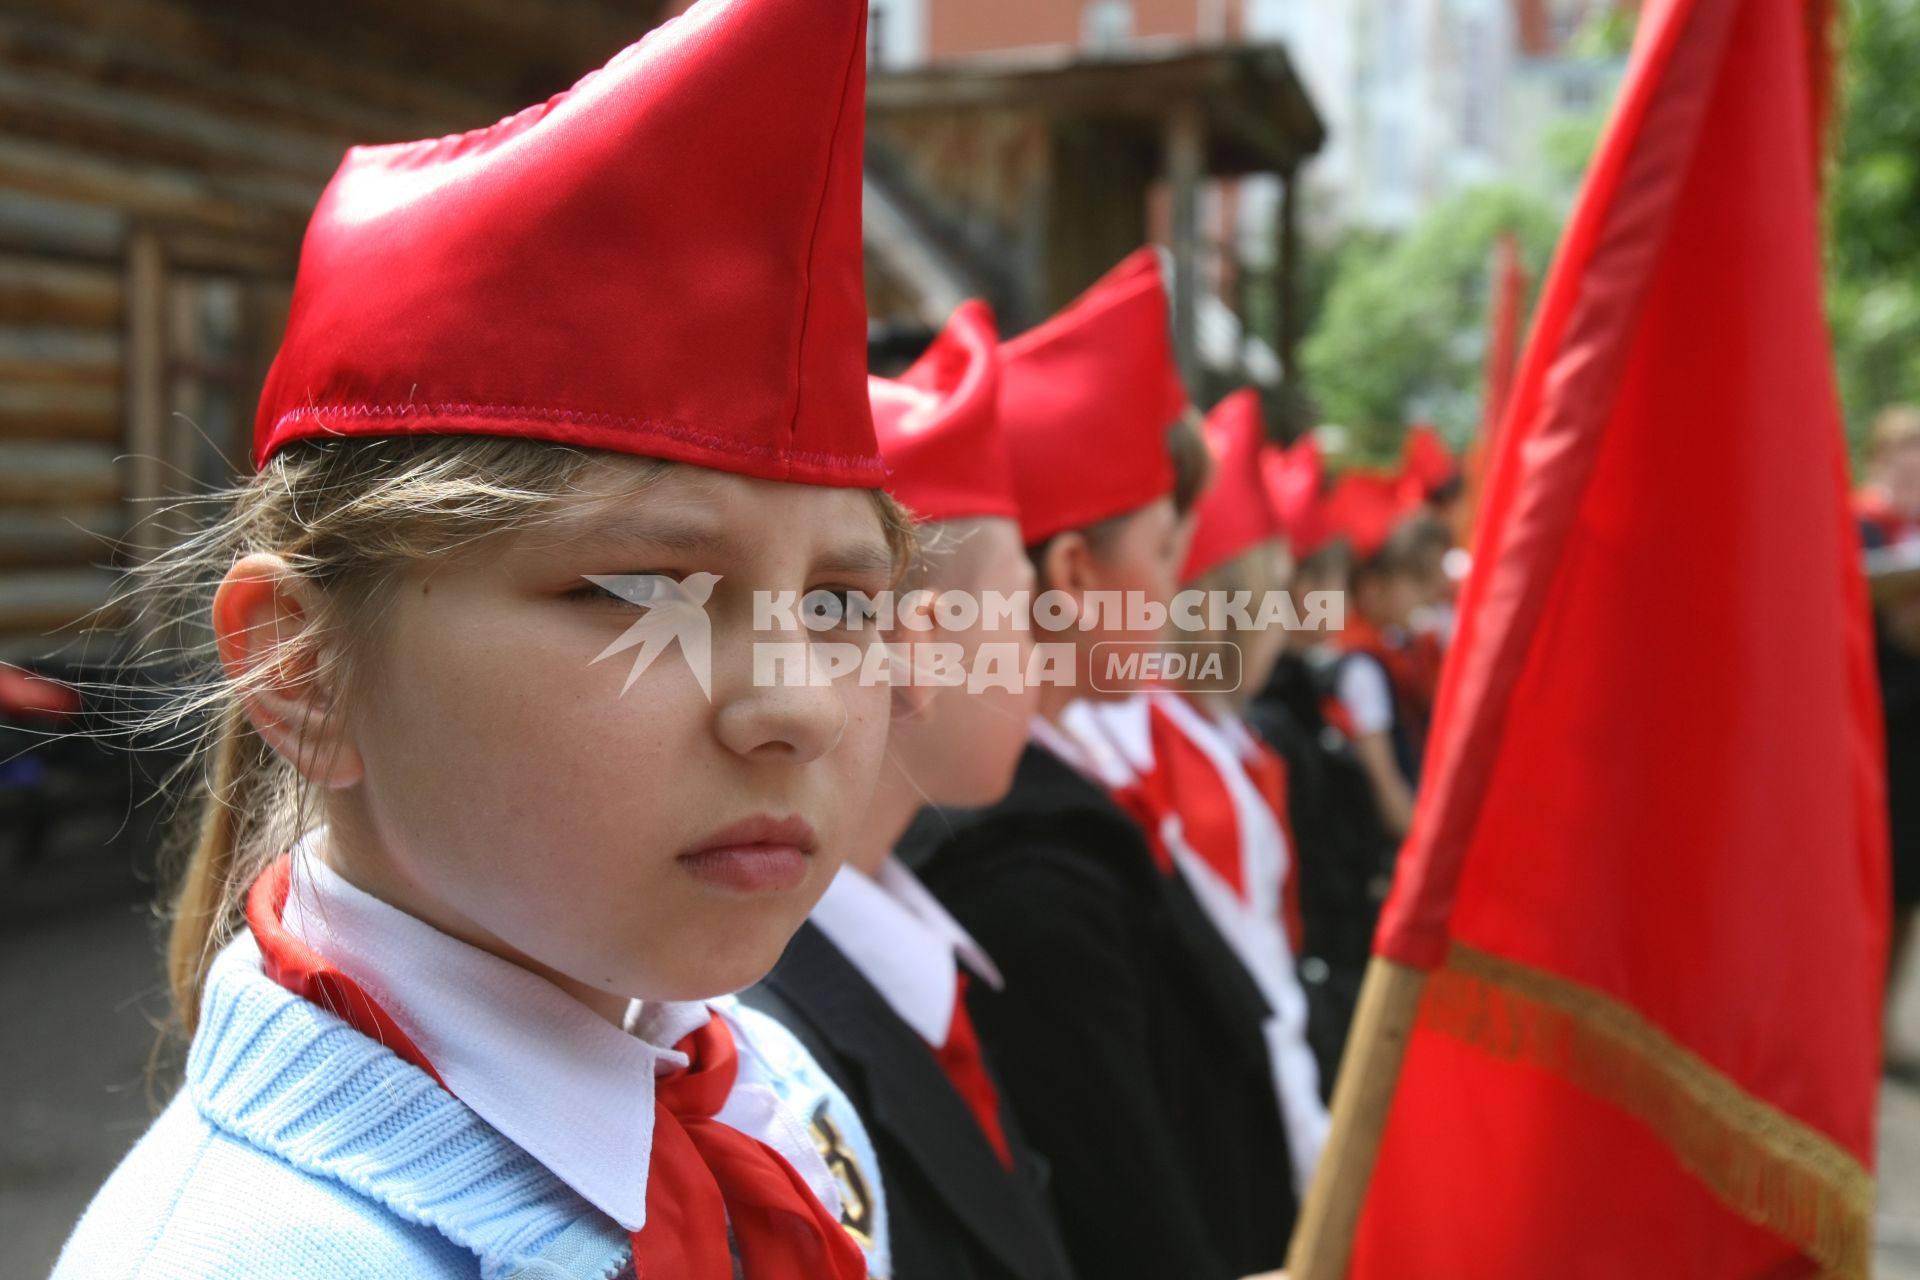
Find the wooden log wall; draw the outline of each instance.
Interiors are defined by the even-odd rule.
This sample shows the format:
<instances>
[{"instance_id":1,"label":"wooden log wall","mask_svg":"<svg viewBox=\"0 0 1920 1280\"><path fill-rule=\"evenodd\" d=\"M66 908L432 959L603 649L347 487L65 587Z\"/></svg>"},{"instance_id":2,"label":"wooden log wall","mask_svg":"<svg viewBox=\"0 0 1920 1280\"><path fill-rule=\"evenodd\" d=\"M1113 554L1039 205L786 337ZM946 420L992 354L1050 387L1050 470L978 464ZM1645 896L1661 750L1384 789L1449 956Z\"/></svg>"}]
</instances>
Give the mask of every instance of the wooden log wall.
<instances>
[{"instance_id":1,"label":"wooden log wall","mask_svg":"<svg viewBox=\"0 0 1920 1280\"><path fill-rule=\"evenodd\" d=\"M109 596L117 571L143 544L135 525L168 496L225 483L243 466L258 388L280 337L305 218L345 148L356 142L416 138L480 126L562 89L646 30L659 6L646 0L554 0L535 6L507 0L332 0L326 5L254 0L12 0L0 12L0 661L38 661L72 641L76 624Z\"/></svg>"}]
</instances>

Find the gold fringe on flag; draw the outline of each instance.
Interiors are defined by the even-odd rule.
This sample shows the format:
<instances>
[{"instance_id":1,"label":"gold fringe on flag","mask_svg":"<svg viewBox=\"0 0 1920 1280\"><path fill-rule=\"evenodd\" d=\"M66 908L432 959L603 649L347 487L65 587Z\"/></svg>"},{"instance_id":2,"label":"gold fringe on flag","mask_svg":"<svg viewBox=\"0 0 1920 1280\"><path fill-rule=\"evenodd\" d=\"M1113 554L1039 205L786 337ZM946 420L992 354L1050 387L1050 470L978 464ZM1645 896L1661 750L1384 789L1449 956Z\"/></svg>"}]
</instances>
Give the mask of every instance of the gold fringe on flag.
<instances>
[{"instance_id":1,"label":"gold fringe on flag","mask_svg":"<svg viewBox=\"0 0 1920 1280\"><path fill-rule=\"evenodd\" d=\"M1870 1269L1874 1183L1871 1173L1832 1139L1755 1097L1619 1000L1564 978L1455 942L1444 965L1429 976L1418 1025L1476 1047L1492 1056L1541 1068L1638 1118L1729 1209L1788 1240L1838 1280L1866 1280Z\"/></svg>"}]
</instances>

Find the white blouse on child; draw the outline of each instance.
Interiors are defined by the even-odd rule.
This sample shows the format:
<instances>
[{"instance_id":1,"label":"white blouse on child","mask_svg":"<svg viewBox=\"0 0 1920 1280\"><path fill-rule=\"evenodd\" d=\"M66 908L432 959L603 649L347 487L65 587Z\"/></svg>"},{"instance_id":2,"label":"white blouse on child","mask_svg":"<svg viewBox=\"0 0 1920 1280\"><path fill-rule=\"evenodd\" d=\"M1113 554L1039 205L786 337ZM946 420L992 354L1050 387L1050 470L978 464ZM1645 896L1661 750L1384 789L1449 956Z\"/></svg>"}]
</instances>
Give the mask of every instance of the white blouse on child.
<instances>
[{"instance_id":1,"label":"white blouse on child","mask_svg":"<svg viewBox=\"0 0 1920 1280\"><path fill-rule=\"evenodd\" d=\"M628 1232L643 1227L654 1118L654 1078L688 1061L672 1047L715 1015L726 1018L739 1050L738 1081L717 1119L773 1148L793 1166L831 1214L842 1216L841 1195L804 1117L791 1106L792 1084L774 1073L794 1066L790 1045L758 1046L771 1021L742 1018L735 1002L633 1002L623 1027L616 1027L555 985L528 970L456 939L348 883L315 854L323 832L315 830L297 844L283 927L365 990L420 1050L456 1097ZM833 1112L842 1129L859 1124L851 1106L841 1097Z\"/></svg>"}]
</instances>

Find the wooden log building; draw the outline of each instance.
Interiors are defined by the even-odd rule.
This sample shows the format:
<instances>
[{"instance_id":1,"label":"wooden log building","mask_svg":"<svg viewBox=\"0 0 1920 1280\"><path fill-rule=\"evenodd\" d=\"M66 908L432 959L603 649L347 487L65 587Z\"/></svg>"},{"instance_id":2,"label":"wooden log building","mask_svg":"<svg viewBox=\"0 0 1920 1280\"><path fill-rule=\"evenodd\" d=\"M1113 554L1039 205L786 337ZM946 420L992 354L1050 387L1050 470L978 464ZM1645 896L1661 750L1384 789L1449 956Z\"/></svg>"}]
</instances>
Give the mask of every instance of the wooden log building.
<instances>
[{"instance_id":1,"label":"wooden log building","mask_svg":"<svg viewBox=\"0 0 1920 1280\"><path fill-rule=\"evenodd\" d=\"M409 139L479 126L562 89L645 30L659 5L648 0L406 0L331 0L325 6L242 0L11 0L0 13L0 660L40 660L107 596L125 549L114 546L169 494L223 483L245 466L254 402L281 333L305 219L348 144Z\"/></svg>"}]
</instances>

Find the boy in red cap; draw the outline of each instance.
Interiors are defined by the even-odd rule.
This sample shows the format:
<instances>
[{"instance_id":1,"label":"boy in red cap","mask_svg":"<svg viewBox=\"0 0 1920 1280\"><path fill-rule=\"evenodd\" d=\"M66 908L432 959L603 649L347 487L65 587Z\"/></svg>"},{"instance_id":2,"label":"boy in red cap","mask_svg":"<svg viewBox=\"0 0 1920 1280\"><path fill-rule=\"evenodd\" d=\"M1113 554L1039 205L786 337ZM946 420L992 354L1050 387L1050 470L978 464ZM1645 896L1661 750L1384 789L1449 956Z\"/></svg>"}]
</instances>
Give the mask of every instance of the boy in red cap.
<instances>
[{"instance_id":1,"label":"boy in red cap","mask_svg":"<svg viewBox=\"0 0 1920 1280\"><path fill-rule=\"evenodd\" d=\"M1396 839L1405 834L1412 815L1423 724L1416 695L1403 664L1410 622L1429 596L1423 547L1405 516L1406 507L1391 477L1357 471L1345 473L1328 494L1320 517L1329 533L1343 541L1349 554L1348 605L1342 629L1325 633L1313 647L1312 659L1328 668L1344 726L1368 775L1380 820Z\"/></svg>"},{"instance_id":2,"label":"boy in red cap","mask_svg":"<svg viewBox=\"0 0 1920 1280\"><path fill-rule=\"evenodd\" d=\"M1130 605L1148 617L1172 598L1186 550L1187 514L1206 469L1170 348L1164 286L1156 253L1144 249L1127 259L1058 316L1003 346L1001 398L1023 533L1042 590L1071 617L1075 680L1043 684L1039 713L1008 798L983 813L944 815L950 827L922 871L930 887L994 958L1006 981L1003 992L974 985L968 1003L1013 1109L1052 1171L1052 1198L1075 1271L1084 1276L1150 1275L1232 1280L1281 1265L1292 1218L1293 1182L1262 1029L1269 1011L1257 987L1180 877L1165 875L1144 833L1103 787L1059 721L1076 697L1136 692L1141 682L1096 661L1107 643L1159 651L1160 635L1126 627ZM1049 625L1036 604L1037 632Z\"/></svg>"},{"instance_id":3,"label":"boy in red cap","mask_svg":"<svg viewBox=\"0 0 1920 1280\"><path fill-rule=\"evenodd\" d=\"M1125 698L1076 702L1061 720L1116 798L1140 824L1163 867L1182 877L1257 985L1271 1012L1263 1027L1297 1186L1311 1179L1328 1126L1319 1072L1307 1039L1308 1008L1294 964L1302 934L1293 841L1286 827L1288 781L1280 758L1240 719L1243 709L1270 676L1286 637L1281 605L1289 571L1287 551L1261 476L1264 431L1257 394L1249 388L1226 398L1206 420L1205 434L1213 461L1213 479L1194 512L1192 540L1182 575L1180 648L1227 652L1219 672ZM1249 625L1209 615L1236 600L1246 603Z\"/></svg>"},{"instance_id":4,"label":"boy in red cap","mask_svg":"<svg viewBox=\"0 0 1920 1280\"><path fill-rule=\"evenodd\" d=\"M998 407L998 350L990 314L977 301L962 307L926 354L897 380L874 378L869 382L877 435L889 467L888 490L914 513L920 549L903 604L924 620L922 629L896 624L899 651L888 759L843 867L773 973L745 998L789 1026L845 1090L868 1125L887 1184L889 1251L899 1275L1062 1280L1070 1273L1042 1186L982 1052L963 995L974 983L997 989L1002 979L991 958L894 855L894 848L924 804L983 807L1005 796L1024 745L1036 689L1018 681L1030 649L1029 631L990 626L984 616L961 628L951 604L1030 594L1034 572L1023 551ZM943 645L953 671L980 674L996 664L1007 680L948 682L919 655Z\"/></svg>"},{"instance_id":5,"label":"boy in red cap","mask_svg":"<svg viewBox=\"0 0 1920 1280\"><path fill-rule=\"evenodd\" d=\"M255 474L206 533L162 557L133 599L178 587L181 614L146 614L170 638L213 624L206 680L181 698L182 716L214 726L198 798L203 822L177 897L169 960L177 1015L191 1038L184 1088L99 1194L61 1256L61 1280L120 1276L487 1277L857 1280L889 1269L847 1230L883 1219L876 1182L834 1177L866 1142L857 1113L776 1023L719 997L763 977L834 875L885 751L887 692L846 679L772 688L755 679L755 602L767 593L884 592L911 550L904 516L885 494L866 395L860 221L864 0L702 0L563 94L484 130L436 140L351 150L312 216L285 336L256 417Z\"/></svg>"}]
</instances>

